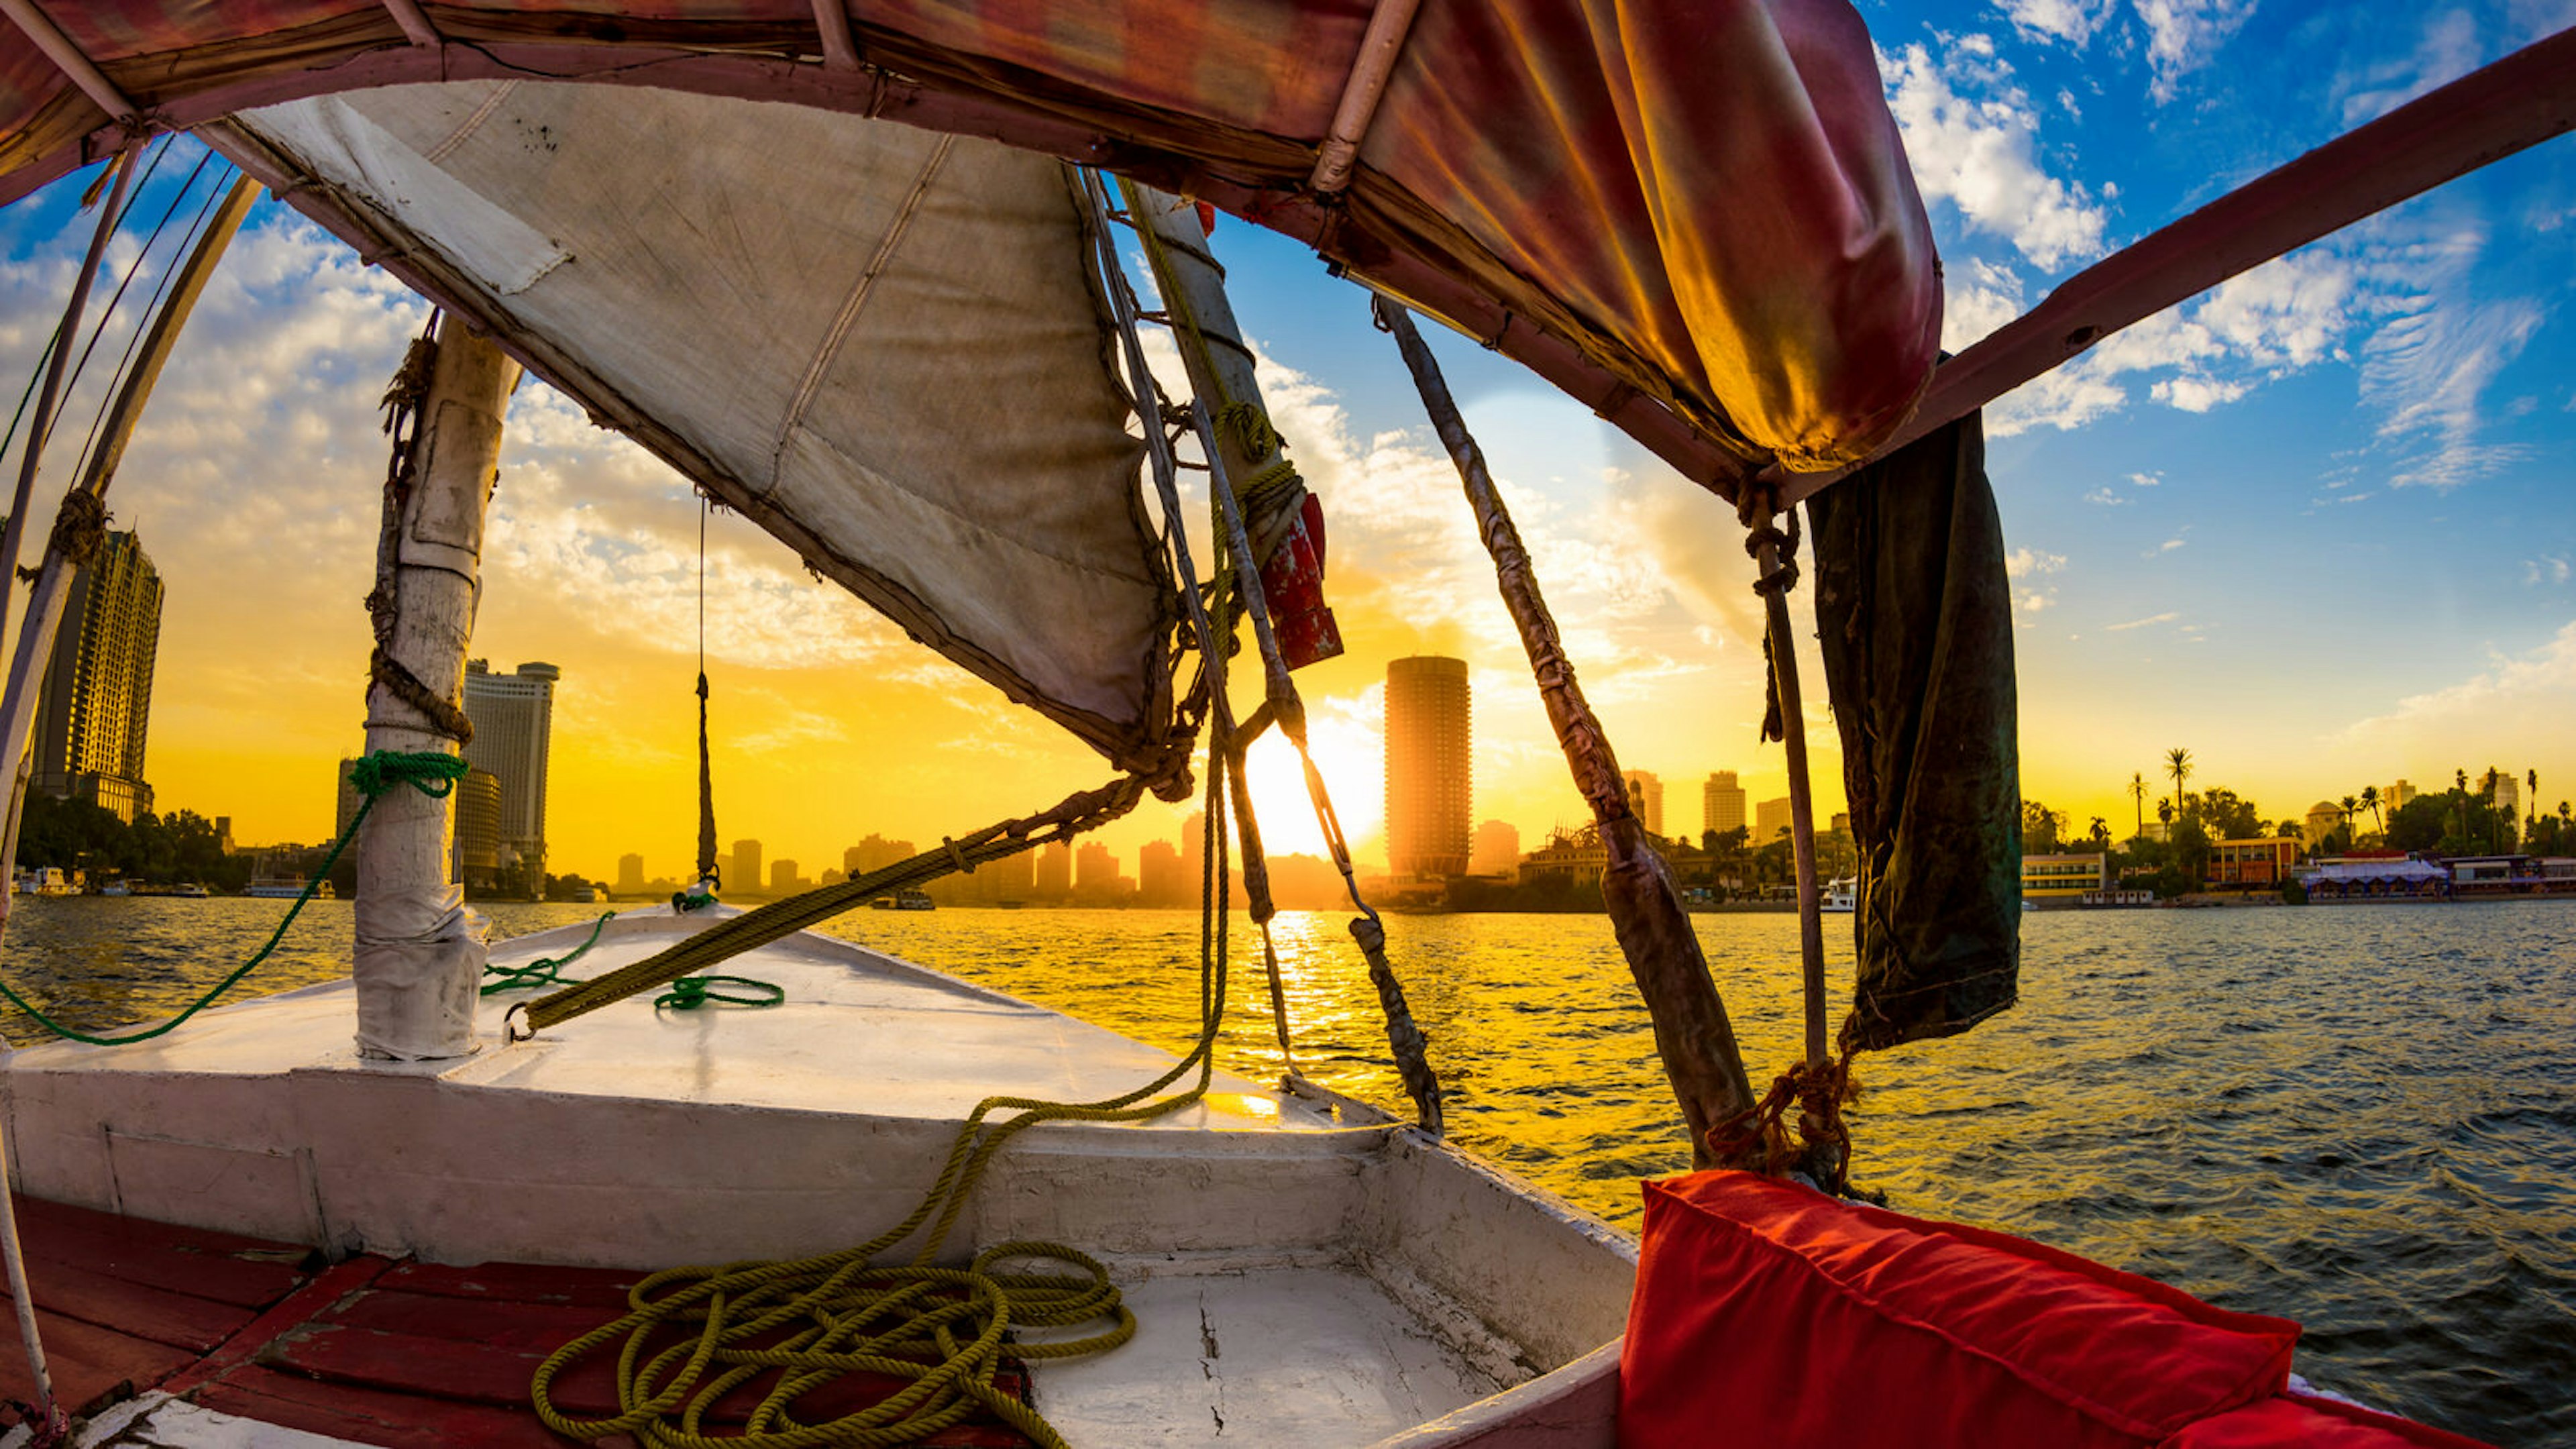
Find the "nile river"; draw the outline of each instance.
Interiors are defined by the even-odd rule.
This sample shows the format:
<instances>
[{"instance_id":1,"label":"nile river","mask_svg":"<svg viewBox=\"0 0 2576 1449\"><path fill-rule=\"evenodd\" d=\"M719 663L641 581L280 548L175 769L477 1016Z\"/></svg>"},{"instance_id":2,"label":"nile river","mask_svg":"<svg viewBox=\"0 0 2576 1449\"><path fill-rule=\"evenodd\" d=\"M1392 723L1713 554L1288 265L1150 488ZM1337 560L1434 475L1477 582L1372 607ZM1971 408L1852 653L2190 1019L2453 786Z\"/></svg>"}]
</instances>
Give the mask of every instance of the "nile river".
<instances>
[{"instance_id":1,"label":"nile river","mask_svg":"<svg viewBox=\"0 0 2576 1449\"><path fill-rule=\"evenodd\" d=\"M2576 902L2044 914L2026 919L2022 1004L1968 1036L1863 1060L1855 1177L1905 1212L1992 1224L2174 1283L2223 1305L2304 1322L2299 1370L2325 1387L2502 1444L2576 1444ZM1634 1227L1638 1178L1687 1166L1649 1031L1604 918L1581 916L1390 917L1392 951L1446 1087L1454 1137L1608 1220ZM1178 1049L1196 1035L1198 919L1193 912L855 912L835 928L850 938ZM283 903L239 900L23 900L0 972L93 1028L171 1009L257 947ZM1366 973L1337 916L1288 914L1278 922L1300 1065L1321 1082L1381 1103L1401 1103ZM1796 1050L1795 920L1782 914L1695 918L1756 1074L1765 1078ZM1239 933L1223 1065L1256 1077L1278 1068L1257 948ZM319 903L253 985L279 989L345 972L350 905ZM523 932L597 913L577 906L492 906L497 933ZM24 1042L31 1024L5 1011L0 1026ZM1847 933L1828 923L1847 978Z\"/></svg>"}]
</instances>

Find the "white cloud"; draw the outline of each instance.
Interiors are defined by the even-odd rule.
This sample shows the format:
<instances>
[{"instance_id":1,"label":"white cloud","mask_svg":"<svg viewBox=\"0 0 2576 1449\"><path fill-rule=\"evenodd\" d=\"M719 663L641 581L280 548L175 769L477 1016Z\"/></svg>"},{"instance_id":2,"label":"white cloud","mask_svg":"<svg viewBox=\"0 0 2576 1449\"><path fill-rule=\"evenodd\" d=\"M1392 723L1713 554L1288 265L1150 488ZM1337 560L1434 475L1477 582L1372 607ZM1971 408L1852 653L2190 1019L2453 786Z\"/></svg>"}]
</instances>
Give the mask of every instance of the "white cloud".
<instances>
[{"instance_id":1,"label":"white cloud","mask_svg":"<svg viewBox=\"0 0 2576 1449\"><path fill-rule=\"evenodd\" d=\"M2495 754L2544 755L2564 746L2567 719L2576 716L2576 621L2570 621L2542 646L2520 656L2495 655L2483 671L2448 687L2400 699L2392 711L2357 722L2342 733L2343 742L2369 745L2383 756L2442 759Z\"/></svg>"},{"instance_id":2,"label":"white cloud","mask_svg":"<svg viewBox=\"0 0 2576 1449\"><path fill-rule=\"evenodd\" d=\"M2134 486L2143 488L2160 486L2164 477L2160 470L2143 472L2134 472L2126 475L2128 481Z\"/></svg>"},{"instance_id":3,"label":"white cloud","mask_svg":"<svg viewBox=\"0 0 2576 1449\"><path fill-rule=\"evenodd\" d=\"M2157 546L2156 552L2161 553L2176 551L2186 546L2186 540L2177 537L2167 539Z\"/></svg>"},{"instance_id":4,"label":"white cloud","mask_svg":"<svg viewBox=\"0 0 2576 1449\"><path fill-rule=\"evenodd\" d=\"M2019 276L2009 268L1971 259L1966 279L1953 278L1945 289L1941 347L1954 353L1963 351L2019 316L2023 310L2024 288Z\"/></svg>"},{"instance_id":5,"label":"white cloud","mask_svg":"<svg viewBox=\"0 0 2576 1449\"><path fill-rule=\"evenodd\" d=\"M2132 0L2135 13L2148 34L2147 54L2152 74L2150 93L2158 103L2170 102L2177 92L2179 79L2207 61L2253 13L2256 0Z\"/></svg>"},{"instance_id":6,"label":"white cloud","mask_svg":"<svg viewBox=\"0 0 2576 1449\"><path fill-rule=\"evenodd\" d=\"M2134 501L2105 486L2096 489L2085 495L2086 501L2103 506L2127 506Z\"/></svg>"},{"instance_id":7,"label":"white cloud","mask_svg":"<svg viewBox=\"0 0 2576 1449\"><path fill-rule=\"evenodd\" d=\"M2038 112L2025 92L2011 81L2011 68L1993 60L1991 39L1974 35L1946 40L1940 60L1920 41L1879 55L1879 68L1920 190L1927 202L1949 201L1971 229L2008 238L2024 257L2045 270L2102 253L2107 215L2081 184L2050 175L2039 157Z\"/></svg>"},{"instance_id":8,"label":"white cloud","mask_svg":"<svg viewBox=\"0 0 2576 1449\"><path fill-rule=\"evenodd\" d=\"M2446 490L2486 476L2529 455L2524 447L2480 443L2482 394L2537 332L2547 313L2540 303L2526 297L2473 298L2473 273L2488 240L2482 225L2456 223L2384 249L2375 269L2388 280L2381 306L2389 318L2363 347L2362 397L2385 411L2378 438L2406 451L2390 481L2395 486L2424 485Z\"/></svg>"},{"instance_id":9,"label":"white cloud","mask_svg":"<svg viewBox=\"0 0 2576 1449\"><path fill-rule=\"evenodd\" d=\"M2064 555L2037 552L2026 547L2014 551L2006 560L2008 577L2021 578L2037 574L2048 574L2063 571L2068 561Z\"/></svg>"},{"instance_id":10,"label":"white cloud","mask_svg":"<svg viewBox=\"0 0 2576 1449\"><path fill-rule=\"evenodd\" d=\"M2525 585L2536 586L2544 584L2566 585L2571 579L2571 562L2566 556L2544 556L2539 559L2525 561Z\"/></svg>"},{"instance_id":11,"label":"white cloud","mask_svg":"<svg viewBox=\"0 0 2576 1449\"><path fill-rule=\"evenodd\" d=\"M2146 617L2105 626L2107 632L2124 632L2169 623L2179 618L2178 612L2167 611Z\"/></svg>"},{"instance_id":12,"label":"white cloud","mask_svg":"<svg viewBox=\"0 0 2576 1449\"><path fill-rule=\"evenodd\" d=\"M2467 10L2437 11L2424 17L2424 30L2416 46L2408 54L2385 61L2341 81L2343 125L2348 128L2367 122L2428 91L2468 73L2479 65L2484 56L2475 19Z\"/></svg>"},{"instance_id":13,"label":"white cloud","mask_svg":"<svg viewBox=\"0 0 2576 1449\"><path fill-rule=\"evenodd\" d=\"M2204 413L2217 406L2238 400L2248 391L2249 385L2240 381L2221 381L2200 376L2187 375L2154 383L2150 390L2151 397L2186 412Z\"/></svg>"},{"instance_id":14,"label":"white cloud","mask_svg":"<svg viewBox=\"0 0 2576 1449\"><path fill-rule=\"evenodd\" d=\"M2102 26L2115 8L2112 0L2002 0L2000 8L2017 30L2028 36L2053 38L2081 50Z\"/></svg>"}]
</instances>

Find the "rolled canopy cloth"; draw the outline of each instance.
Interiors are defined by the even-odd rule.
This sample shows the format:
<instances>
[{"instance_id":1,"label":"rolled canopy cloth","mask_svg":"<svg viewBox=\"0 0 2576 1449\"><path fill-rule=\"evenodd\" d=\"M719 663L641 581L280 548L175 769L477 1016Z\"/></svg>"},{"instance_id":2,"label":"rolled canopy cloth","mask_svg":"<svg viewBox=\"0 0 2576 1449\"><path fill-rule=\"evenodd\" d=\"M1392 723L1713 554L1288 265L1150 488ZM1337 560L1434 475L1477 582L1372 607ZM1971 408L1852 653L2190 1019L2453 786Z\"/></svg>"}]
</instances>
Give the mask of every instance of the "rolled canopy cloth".
<instances>
[{"instance_id":1,"label":"rolled canopy cloth","mask_svg":"<svg viewBox=\"0 0 2576 1449\"><path fill-rule=\"evenodd\" d=\"M1175 747L1168 650L1180 604L1141 498L1142 441L1110 358L1086 208L1061 161L993 143L827 111L639 88L535 82L461 82L356 92L243 112L216 142L301 181L295 201L344 234L374 238L560 387L929 645L1075 733L1124 768L1154 771Z\"/></svg>"},{"instance_id":2,"label":"rolled canopy cloth","mask_svg":"<svg viewBox=\"0 0 2576 1449\"><path fill-rule=\"evenodd\" d=\"M2010 590L1998 510L1984 468L1981 416L1973 414L1875 462L1809 500L1818 620L1826 676L1844 747L1846 786L1859 858L1855 1002L1840 1036L1845 1049L1871 1050L1965 1031L2016 1001L2021 898L2016 689Z\"/></svg>"},{"instance_id":3,"label":"rolled canopy cloth","mask_svg":"<svg viewBox=\"0 0 2576 1449\"><path fill-rule=\"evenodd\" d=\"M1346 190L1319 196L1309 182L1379 6L1367 0L884 0L849 7L863 67L839 83L823 65L812 0L443 0L427 8L445 47L411 45L390 9L358 0L59 0L43 8L135 106L185 125L250 104L448 74L593 74L634 84L846 106L1094 161L1166 190L1207 200L1314 244L1328 259L1526 363L1697 479L1742 472L1773 454L1790 469L1825 469L1861 459L1900 426L1931 374L1941 319L1941 287L1930 229L1888 108L1870 36L1850 0L1422 0L1365 130ZM0 47L0 197L69 166L111 117L30 46ZM795 129L778 127L764 172L798 193L827 189Z\"/></svg>"}]
</instances>

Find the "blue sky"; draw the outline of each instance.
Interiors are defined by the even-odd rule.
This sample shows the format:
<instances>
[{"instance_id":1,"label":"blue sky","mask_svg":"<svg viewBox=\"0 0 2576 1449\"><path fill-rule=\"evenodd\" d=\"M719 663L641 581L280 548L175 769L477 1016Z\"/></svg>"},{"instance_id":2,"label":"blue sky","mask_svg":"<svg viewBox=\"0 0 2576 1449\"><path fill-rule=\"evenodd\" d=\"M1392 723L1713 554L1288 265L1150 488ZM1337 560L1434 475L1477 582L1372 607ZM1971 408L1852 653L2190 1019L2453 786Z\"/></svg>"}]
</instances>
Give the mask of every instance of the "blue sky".
<instances>
[{"instance_id":1,"label":"blue sky","mask_svg":"<svg viewBox=\"0 0 2576 1449\"><path fill-rule=\"evenodd\" d=\"M2371 783L2447 781L2454 767L2538 769L2545 803L2576 794L2576 391L2576 143L2562 138L2320 243L2111 341L1989 411L1990 461L2016 566L2026 789L2076 817L2127 818L2123 783L2178 744L2276 820ZM426 308L274 203L262 203L177 356L113 500L172 579L152 756L165 801L234 816L245 839L315 838L329 827L329 762L357 745L365 583L383 460L372 402ZM1999 5L1862 5L1946 265L1950 346L1966 346L2093 260L2402 100L2576 21L2576 0L2419 9L2196 0L2011 0ZM1536 834L1581 819L1448 471L1366 299L1295 244L1229 219L1215 236L1284 431L1333 518L1332 590L1353 654L1305 675L1328 771L1365 853L1377 814L1378 683L1388 656L1431 649L1471 659L1478 699L1477 811ZM566 667L558 745L557 860L597 875L637 848L656 872L676 868L693 825L694 515L685 483L535 386L513 408L477 651ZM1577 662L1625 762L1665 777L1668 831L1697 831L1699 779L1732 768L1759 799L1782 792L1780 750L1752 741L1762 699L1749 574L1729 512L1514 364L1443 333L1435 345L1524 525ZM758 836L813 868L868 831L931 839L1096 782L1098 763L945 667L900 666L901 638L746 526L719 519L709 575L726 837ZM81 238L62 187L0 214L0 365L22 380L60 302ZM1110 837L1122 855L1177 823L1150 808ZM1840 759L1821 709L1810 726L1829 809ZM1294 781L1280 772L1272 839L1298 847ZM867 779L811 772L817 751L867 751ZM168 162L140 217L191 160Z\"/></svg>"}]
</instances>

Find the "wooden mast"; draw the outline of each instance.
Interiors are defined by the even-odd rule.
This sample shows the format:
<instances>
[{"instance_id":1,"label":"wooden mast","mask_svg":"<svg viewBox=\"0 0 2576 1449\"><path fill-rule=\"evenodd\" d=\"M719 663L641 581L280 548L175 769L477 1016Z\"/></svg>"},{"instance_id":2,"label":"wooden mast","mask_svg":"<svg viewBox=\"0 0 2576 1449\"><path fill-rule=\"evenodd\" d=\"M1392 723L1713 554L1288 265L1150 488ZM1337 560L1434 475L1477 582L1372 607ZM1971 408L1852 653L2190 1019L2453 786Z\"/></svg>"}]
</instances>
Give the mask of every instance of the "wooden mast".
<instances>
[{"instance_id":1,"label":"wooden mast","mask_svg":"<svg viewBox=\"0 0 2576 1449\"><path fill-rule=\"evenodd\" d=\"M451 313L439 322L426 389L417 400L419 431L386 496L387 536L380 548L379 593L370 606L391 611L368 694L367 750L457 753L470 733L458 704L477 599L486 505L497 474L504 413L521 368ZM359 835L355 963L359 1050L366 1057L399 1060L452 1058L472 1052L474 1008L487 949L452 878L449 801L400 787L378 797Z\"/></svg>"}]
</instances>

